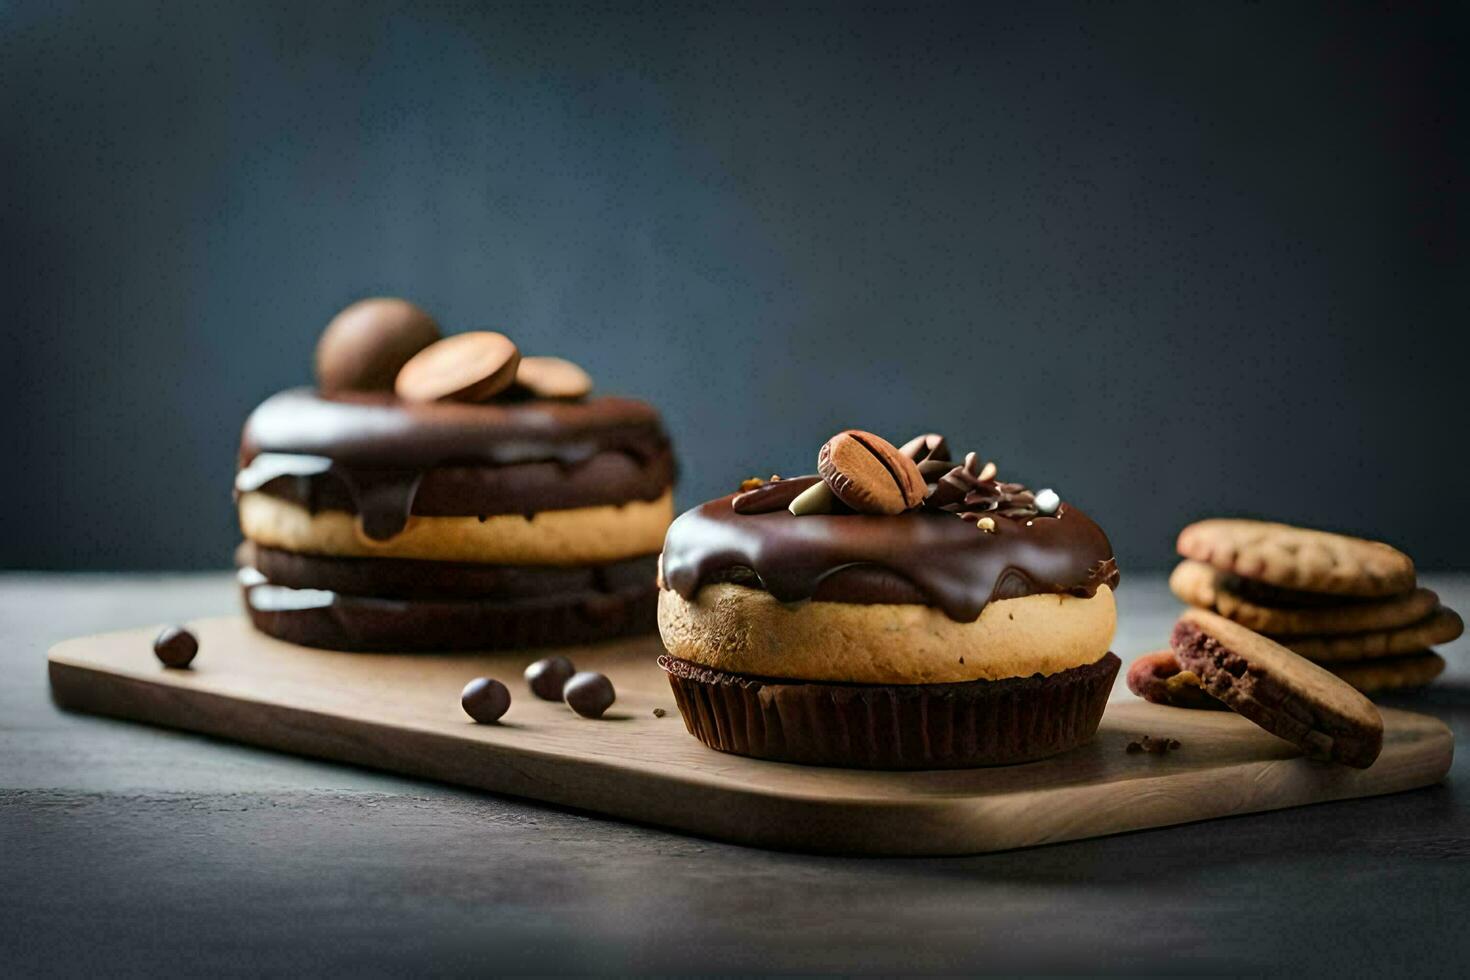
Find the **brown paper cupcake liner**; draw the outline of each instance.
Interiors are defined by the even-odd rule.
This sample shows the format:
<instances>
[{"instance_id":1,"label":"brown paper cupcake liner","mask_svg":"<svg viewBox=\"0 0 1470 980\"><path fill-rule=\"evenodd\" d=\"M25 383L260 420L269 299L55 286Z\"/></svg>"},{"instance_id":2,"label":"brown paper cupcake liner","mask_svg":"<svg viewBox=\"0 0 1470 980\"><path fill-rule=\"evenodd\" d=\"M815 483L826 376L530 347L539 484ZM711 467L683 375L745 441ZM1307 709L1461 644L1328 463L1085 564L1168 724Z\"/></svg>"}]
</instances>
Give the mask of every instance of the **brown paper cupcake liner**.
<instances>
[{"instance_id":1,"label":"brown paper cupcake liner","mask_svg":"<svg viewBox=\"0 0 1470 980\"><path fill-rule=\"evenodd\" d=\"M1046 676L929 685L873 685L764 679L716 670L668 655L659 658L689 732L709 747L726 752L770 760L856 768L891 769L941 769L1022 763L1057 754L1087 742L1095 734L1121 662L1112 652L1097 662Z\"/></svg>"},{"instance_id":2,"label":"brown paper cupcake liner","mask_svg":"<svg viewBox=\"0 0 1470 980\"><path fill-rule=\"evenodd\" d=\"M579 644L648 633L656 628L657 590L654 583L610 593L590 592L532 598L461 600L403 600L347 595L325 591L290 589L271 584L249 569L241 571L244 606L256 629L271 636L305 646L356 652L411 652L509 649Z\"/></svg>"}]
</instances>

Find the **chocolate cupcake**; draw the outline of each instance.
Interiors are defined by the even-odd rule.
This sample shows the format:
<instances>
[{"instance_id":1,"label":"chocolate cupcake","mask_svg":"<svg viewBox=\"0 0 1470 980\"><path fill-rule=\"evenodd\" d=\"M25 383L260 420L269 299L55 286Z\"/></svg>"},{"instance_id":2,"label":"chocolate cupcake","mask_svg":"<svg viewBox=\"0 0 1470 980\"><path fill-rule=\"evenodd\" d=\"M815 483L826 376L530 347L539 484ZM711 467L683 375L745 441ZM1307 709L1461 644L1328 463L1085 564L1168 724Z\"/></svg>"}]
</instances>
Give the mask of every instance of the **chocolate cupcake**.
<instances>
[{"instance_id":1,"label":"chocolate cupcake","mask_svg":"<svg viewBox=\"0 0 1470 980\"><path fill-rule=\"evenodd\" d=\"M244 426L235 489L244 542L237 555L246 608L256 627L275 637L312 646L358 651L482 649L579 643L650 631L655 625L657 551L672 515L673 453L659 416L649 404L626 398L589 396L590 378L572 363L552 358L523 358L500 334L462 334L435 342L416 315L398 330L404 304L397 300L377 319L352 306L328 330L318 351L319 389L292 389L269 398L252 413Z\"/></svg>"},{"instance_id":2,"label":"chocolate cupcake","mask_svg":"<svg viewBox=\"0 0 1470 980\"><path fill-rule=\"evenodd\" d=\"M681 515L669 529L660 561L659 626L668 654L660 658L690 733L714 749L767 759L861 768L950 768L1024 762L1064 752L1094 735L1121 662L1109 650L1115 626L1116 563L1106 534L1085 514L1056 495L996 479L995 467L970 455L956 466L938 436L920 437L900 450L870 434L852 431L833 438L819 454L819 476L757 482Z\"/></svg>"}]
</instances>

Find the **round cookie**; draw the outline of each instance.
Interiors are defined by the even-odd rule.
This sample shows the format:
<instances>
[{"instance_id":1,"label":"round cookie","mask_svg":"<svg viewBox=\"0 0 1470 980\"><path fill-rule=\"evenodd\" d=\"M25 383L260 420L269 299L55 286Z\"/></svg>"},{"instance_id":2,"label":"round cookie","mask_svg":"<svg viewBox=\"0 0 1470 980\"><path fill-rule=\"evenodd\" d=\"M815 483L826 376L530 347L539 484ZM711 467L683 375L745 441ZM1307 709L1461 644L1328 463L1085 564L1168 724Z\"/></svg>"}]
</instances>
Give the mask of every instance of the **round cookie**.
<instances>
[{"instance_id":1,"label":"round cookie","mask_svg":"<svg viewBox=\"0 0 1470 980\"><path fill-rule=\"evenodd\" d=\"M354 596L409 599L518 598L585 592L612 592L636 586L652 586L656 578L656 556L647 555L610 563L566 566L546 565L505 565L474 562L429 561L414 559L340 557L304 554L260 546L247 540L236 551L236 567L255 569L271 583L297 589L320 589Z\"/></svg>"},{"instance_id":2,"label":"round cookie","mask_svg":"<svg viewBox=\"0 0 1470 980\"><path fill-rule=\"evenodd\" d=\"M394 392L403 400L413 402L458 401L465 402L485 401L509 387L515 378L521 355L514 343L502 334L490 331L472 331L444 338L418 352L399 370L394 383Z\"/></svg>"},{"instance_id":3,"label":"round cookie","mask_svg":"<svg viewBox=\"0 0 1470 980\"><path fill-rule=\"evenodd\" d=\"M1178 554L1229 573L1285 589L1350 596L1377 597L1396 595L1410 591L1415 585L1415 568L1408 556L1384 543L1270 522L1240 519L1210 519L1191 524L1180 532L1177 543Z\"/></svg>"},{"instance_id":4,"label":"round cookie","mask_svg":"<svg viewBox=\"0 0 1470 980\"><path fill-rule=\"evenodd\" d=\"M1352 633L1395 628L1422 620L1435 610L1439 603L1435 592L1420 588L1402 595L1380 600L1360 601L1300 608L1281 608L1261 604L1239 594L1230 587L1230 576L1203 562L1187 560L1178 565L1170 576L1169 585L1175 596L1188 604L1213 611L1258 632L1279 636Z\"/></svg>"},{"instance_id":5,"label":"round cookie","mask_svg":"<svg viewBox=\"0 0 1470 980\"><path fill-rule=\"evenodd\" d=\"M1193 672L1182 669L1172 649L1141 655L1131 664L1126 676L1126 682L1131 692L1149 702L1174 707L1190 709L1225 710L1225 705L1204 691L1197 676Z\"/></svg>"},{"instance_id":6,"label":"round cookie","mask_svg":"<svg viewBox=\"0 0 1470 980\"><path fill-rule=\"evenodd\" d=\"M1377 693L1416 688L1428 685L1442 673L1445 667L1445 660L1431 650L1420 653L1375 660L1329 665L1328 669L1360 691L1366 693Z\"/></svg>"},{"instance_id":7,"label":"round cookie","mask_svg":"<svg viewBox=\"0 0 1470 980\"><path fill-rule=\"evenodd\" d=\"M508 649L585 643L645 632L654 614L656 586L651 580L610 592L588 590L527 597L469 599L395 599L346 595L318 589L294 589L270 583L252 569L243 569L239 575L247 613L257 630L279 639L312 647L362 652Z\"/></svg>"},{"instance_id":8,"label":"round cookie","mask_svg":"<svg viewBox=\"0 0 1470 980\"><path fill-rule=\"evenodd\" d=\"M311 554L351 557L373 557L506 564L564 565L609 562L656 553L673 513L671 490L653 502L636 500L623 504L537 512L531 515L505 514L486 517L410 517L400 533L380 540L366 533L361 516L341 511L310 512L299 506L259 492L241 494L238 504L239 519L244 537L262 546Z\"/></svg>"},{"instance_id":9,"label":"round cookie","mask_svg":"<svg viewBox=\"0 0 1470 980\"><path fill-rule=\"evenodd\" d=\"M675 657L715 669L768 678L871 684L932 684L1046 675L1099 662L1108 652L1117 622L1112 590L1101 584L1093 597L1034 595L990 602L974 622L955 622L940 610L926 605L811 601L794 605L782 603L762 589L718 582L702 588L692 602L667 589L659 595L659 626L666 648Z\"/></svg>"},{"instance_id":10,"label":"round cookie","mask_svg":"<svg viewBox=\"0 0 1470 980\"><path fill-rule=\"evenodd\" d=\"M1271 640L1217 614L1193 608L1182 614L1171 636L1171 647L1181 666L1197 675L1204 691L1269 732L1302 748L1309 755L1360 768L1368 768L1381 752L1383 733L1382 717L1373 703L1342 679Z\"/></svg>"},{"instance_id":11,"label":"round cookie","mask_svg":"<svg viewBox=\"0 0 1470 980\"><path fill-rule=\"evenodd\" d=\"M1458 639L1465 627L1459 614L1445 607L1439 607L1426 618L1416 623L1394 629L1367 631L1360 633L1339 635L1282 637L1279 641L1298 654L1314 661L1330 663L1399 656Z\"/></svg>"}]
</instances>

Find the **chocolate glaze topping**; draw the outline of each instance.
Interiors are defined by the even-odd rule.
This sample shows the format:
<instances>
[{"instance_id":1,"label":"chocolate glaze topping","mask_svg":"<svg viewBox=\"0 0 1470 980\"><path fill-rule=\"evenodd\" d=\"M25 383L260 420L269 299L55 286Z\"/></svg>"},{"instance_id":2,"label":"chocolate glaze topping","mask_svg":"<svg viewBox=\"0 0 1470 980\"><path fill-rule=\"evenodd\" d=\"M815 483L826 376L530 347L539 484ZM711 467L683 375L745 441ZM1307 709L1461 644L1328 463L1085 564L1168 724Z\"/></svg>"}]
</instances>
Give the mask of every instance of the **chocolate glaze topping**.
<instances>
[{"instance_id":1,"label":"chocolate glaze topping","mask_svg":"<svg viewBox=\"0 0 1470 980\"><path fill-rule=\"evenodd\" d=\"M674 483L672 450L656 411L645 403L620 397L576 401L537 400L484 404L405 404L386 394L353 392L327 397L309 389L295 389L270 397L250 415L243 432L236 492L261 491L313 510L336 509L359 513L366 535L380 541L401 532L411 513L435 516L485 516L656 499Z\"/></svg>"},{"instance_id":2,"label":"chocolate glaze topping","mask_svg":"<svg viewBox=\"0 0 1470 980\"><path fill-rule=\"evenodd\" d=\"M703 585L730 580L765 589L782 602L816 599L862 603L920 602L940 608L954 621L974 622L990 601L1043 593L1092 596L1100 585L1117 586L1118 572L1110 543L1101 528L1079 510L1064 503L1054 516L1012 517L994 516L994 532L981 531L974 523L949 513L917 510L896 517L847 514L794 516L786 509L756 514L736 513L732 495L709 502L680 516L669 529L662 558L663 584L691 601Z\"/></svg>"}]
</instances>

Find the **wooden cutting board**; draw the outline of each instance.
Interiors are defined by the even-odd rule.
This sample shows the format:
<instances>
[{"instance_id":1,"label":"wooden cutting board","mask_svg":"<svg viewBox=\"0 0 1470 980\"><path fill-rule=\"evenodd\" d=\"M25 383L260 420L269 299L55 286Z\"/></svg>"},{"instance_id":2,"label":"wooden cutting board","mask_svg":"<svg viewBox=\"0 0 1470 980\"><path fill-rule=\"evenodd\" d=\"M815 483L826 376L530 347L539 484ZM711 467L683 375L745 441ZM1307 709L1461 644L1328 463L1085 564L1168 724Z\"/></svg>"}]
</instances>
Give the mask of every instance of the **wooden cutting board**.
<instances>
[{"instance_id":1,"label":"wooden cutting board","mask_svg":"<svg viewBox=\"0 0 1470 980\"><path fill-rule=\"evenodd\" d=\"M656 638L565 650L580 667L608 673L619 697L606 719L594 722L531 696L519 674L538 654L432 655L352 654L306 649L264 637L239 616L192 622L201 650L191 670L165 670L152 655L153 628L67 640L49 653L53 698L64 708L184 729L269 748L515 795L745 844L803 850L879 854L961 854L1007 849L1420 787L1440 781L1452 763L1453 739L1445 725L1430 717L1385 708L1385 749L1373 768L1363 771L1306 760L1293 748L1232 713L1178 710L1131 700L1111 703L1094 743L1062 756L1026 765L985 769L904 773L825 769L751 760L710 751L686 733L656 659ZM461 711L458 692L470 678L495 676L509 685L514 702L500 725L475 725ZM1126 743L1142 734L1177 738L1183 747L1165 756L1125 753Z\"/></svg>"}]
</instances>

